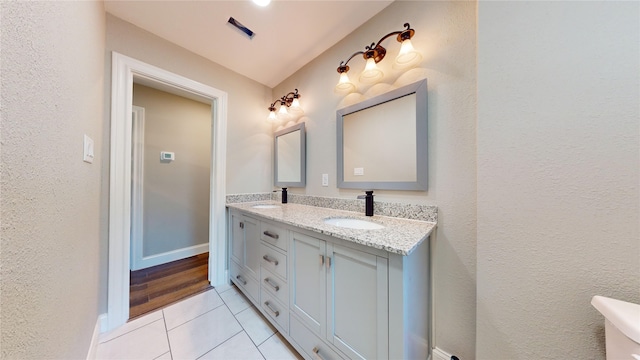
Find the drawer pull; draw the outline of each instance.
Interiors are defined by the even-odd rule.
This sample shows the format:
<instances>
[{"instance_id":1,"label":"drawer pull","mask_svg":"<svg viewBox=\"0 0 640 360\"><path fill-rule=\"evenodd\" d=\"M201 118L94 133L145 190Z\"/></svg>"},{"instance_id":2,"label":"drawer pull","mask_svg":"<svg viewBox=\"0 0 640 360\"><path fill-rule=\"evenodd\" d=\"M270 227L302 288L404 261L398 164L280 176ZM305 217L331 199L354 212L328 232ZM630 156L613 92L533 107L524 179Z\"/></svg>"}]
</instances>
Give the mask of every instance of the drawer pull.
<instances>
[{"instance_id":1,"label":"drawer pull","mask_svg":"<svg viewBox=\"0 0 640 360\"><path fill-rule=\"evenodd\" d=\"M236 279L239 281L244 285L247 285L247 281L240 275L238 275L237 274Z\"/></svg>"},{"instance_id":2,"label":"drawer pull","mask_svg":"<svg viewBox=\"0 0 640 360\"><path fill-rule=\"evenodd\" d=\"M244 224L245 223L241 222L240 221L239 226L241 229L244 229Z\"/></svg>"},{"instance_id":3,"label":"drawer pull","mask_svg":"<svg viewBox=\"0 0 640 360\"><path fill-rule=\"evenodd\" d=\"M314 347L312 351L314 354L316 359L319 360L324 360L324 359L320 354L320 350L317 346L315 347Z\"/></svg>"},{"instance_id":4,"label":"drawer pull","mask_svg":"<svg viewBox=\"0 0 640 360\"><path fill-rule=\"evenodd\" d=\"M320 266L323 266L324 264L324 259L325 259L324 255L319 255L319 260Z\"/></svg>"},{"instance_id":5,"label":"drawer pull","mask_svg":"<svg viewBox=\"0 0 640 360\"><path fill-rule=\"evenodd\" d=\"M279 316L279 312L278 310L274 310L271 306L271 304L267 301L265 301L264 304L266 306L267 310L271 312L274 317L278 317Z\"/></svg>"},{"instance_id":6,"label":"drawer pull","mask_svg":"<svg viewBox=\"0 0 640 360\"><path fill-rule=\"evenodd\" d=\"M274 259L271 257L267 255L264 255L263 258L266 261L272 263L276 266L279 264L278 260Z\"/></svg>"},{"instance_id":7,"label":"drawer pull","mask_svg":"<svg viewBox=\"0 0 640 360\"><path fill-rule=\"evenodd\" d=\"M279 286L274 281L269 278L265 278L264 280L264 284L265 283L273 288L276 292L279 291Z\"/></svg>"},{"instance_id":8,"label":"drawer pull","mask_svg":"<svg viewBox=\"0 0 640 360\"><path fill-rule=\"evenodd\" d=\"M270 237L274 239L279 239L279 235L278 234L274 234L268 231L264 231L263 234L266 236Z\"/></svg>"}]
</instances>

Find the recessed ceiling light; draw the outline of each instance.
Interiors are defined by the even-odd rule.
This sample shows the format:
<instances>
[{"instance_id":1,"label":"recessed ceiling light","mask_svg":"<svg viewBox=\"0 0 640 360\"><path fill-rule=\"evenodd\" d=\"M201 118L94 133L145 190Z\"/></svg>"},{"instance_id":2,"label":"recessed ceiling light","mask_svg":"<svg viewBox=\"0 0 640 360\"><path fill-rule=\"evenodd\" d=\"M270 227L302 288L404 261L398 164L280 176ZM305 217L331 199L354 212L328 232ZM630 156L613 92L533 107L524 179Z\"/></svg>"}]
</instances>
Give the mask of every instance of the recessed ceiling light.
<instances>
[{"instance_id":1,"label":"recessed ceiling light","mask_svg":"<svg viewBox=\"0 0 640 360\"><path fill-rule=\"evenodd\" d=\"M272 1L270 0L253 0L253 2L259 6L263 6L262 7L269 5L269 3Z\"/></svg>"}]
</instances>

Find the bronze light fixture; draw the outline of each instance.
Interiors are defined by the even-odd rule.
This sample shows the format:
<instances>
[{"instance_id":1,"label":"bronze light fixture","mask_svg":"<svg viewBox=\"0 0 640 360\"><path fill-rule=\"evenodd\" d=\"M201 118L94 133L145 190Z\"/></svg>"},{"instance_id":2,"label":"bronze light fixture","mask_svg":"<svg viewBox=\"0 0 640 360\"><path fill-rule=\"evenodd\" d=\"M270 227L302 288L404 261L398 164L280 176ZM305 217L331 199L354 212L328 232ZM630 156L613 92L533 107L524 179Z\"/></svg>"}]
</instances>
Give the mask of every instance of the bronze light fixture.
<instances>
[{"instance_id":1,"label":"bronze light fixture","mask_svg":"<svg viewBox=\"0 0 640 360\"><path fill-rule=\"evenodd\" d=\"M304 112L300 105L299 99L301 96L296 88L294 92L290 92L278 99L273 102L268 108L269 112L268 120L273 121L280 119L286 119L296 115L300 115L304 114ZM276 115L276 105L279 104L280 106L278 113Z\"/></svg>"},{"instance_id":2,"label":"bronze light fixture","mask_svg":"<svg viewBox=\"0 0 640 360\"><path fill-rule=\"evenodd\" d=\"M340 79L334 90L339 93L348 93L353 91L357 88L349 79L347 73L350 69L348 65L349 61L357 55L362 55L366 62L364 70L359 79L361 83L368 84L372 84L382 79L384 75L382 71L375 65L386 56L386 49L380 44L386 39L395 35L397 41L401 43L401 48L398 55L395 60L394 67L402 69L411 67L417 64L421 61L422 57L413 47L410 40L415 35L415 30L410 28L410 24L405 22L404 26L406 29L398 31L392 32L384 36L376 43L366 46L364 51L359 51L352 54L346 61L342 61L336 71L340 74Z\"/></svg>"}]
</instances>

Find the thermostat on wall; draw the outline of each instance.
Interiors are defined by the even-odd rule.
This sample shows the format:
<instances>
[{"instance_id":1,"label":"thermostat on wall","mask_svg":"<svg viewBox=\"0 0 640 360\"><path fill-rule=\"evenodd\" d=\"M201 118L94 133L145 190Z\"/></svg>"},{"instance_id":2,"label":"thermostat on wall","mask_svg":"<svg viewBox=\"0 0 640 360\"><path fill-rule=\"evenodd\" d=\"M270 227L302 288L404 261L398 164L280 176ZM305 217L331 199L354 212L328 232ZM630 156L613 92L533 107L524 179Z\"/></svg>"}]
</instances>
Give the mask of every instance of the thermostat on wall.
<instances>
[{"instance_id":1,"label":"thermostat on wall","mask_svg":"<svg viewBox=\"0 0 640 360\"><path fill-rule=\"evenodd\" d=\"M166 161L171 161L175 160L175 154L176 153L172 152L161 151L161 154L160 159Z\"/></svg>"}]
</instances>

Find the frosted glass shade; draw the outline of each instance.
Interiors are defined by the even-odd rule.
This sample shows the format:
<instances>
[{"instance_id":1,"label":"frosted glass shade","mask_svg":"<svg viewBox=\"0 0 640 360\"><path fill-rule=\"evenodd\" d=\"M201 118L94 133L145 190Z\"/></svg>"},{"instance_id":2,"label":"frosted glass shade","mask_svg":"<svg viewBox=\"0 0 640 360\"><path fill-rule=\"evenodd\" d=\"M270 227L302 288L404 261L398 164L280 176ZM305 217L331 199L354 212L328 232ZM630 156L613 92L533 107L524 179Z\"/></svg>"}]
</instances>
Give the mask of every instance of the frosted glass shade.
<instances>
[{"instance_id":1,"label":"frosted glass shade","mask_svg":"<svg viewBox=\"0 0 640 360\"><path fill-rule=\"evenodd\" d=\"M301 106L298 98L294 98L289 109L289 112L294 115L299 116L304 114L304 111Z\"/></svg>"},{"instance_id":2,"label":"frosted glass shade","mask_svg":"<svg viewBox=\"0 0 640 360\"><path fill-rule=\"evenodd\" d=\"M366 63L365 68L361 75L359 79L361 83L368 84L373 84L382 79L384 74L377 66L373 58L368 58Z\"/></svg>"},{"instance_id":3,"label":"frosted glass shade","mask_svg":"<svg viewBox=\"0 0 640 360\"><path fill-rule=\"evenodd\" d=\"M394 64L394 68L403 69L415 66L420 63L422 59L422 55L415 50L410 40L408 38L402 42L400 50L395 60Z\"/></svg>"},{"instance_id":4,"label":"frosted glass shade","mask_svg":"<svg viewBox=\"0 0 640 360\"><path fill-rule=\"evenodd\" d=\"M272 122L274 122L278 119L277 118L275 111L270 111L269 115L267 119Z\"/></svg>"},{"instance_id":5,"label":"frosted glass shade","mask_svg":"<svg viewBox=\"0 0 640 360\"><path fill-rule=\"evenodd\" d=\"M346 72L342 72L341 74L340 72L340 78L338 84L335 86L334 91L339 94L347 94L352 92L356 89L355 85L351 82Z\"/></svg>"}]
</instances>

